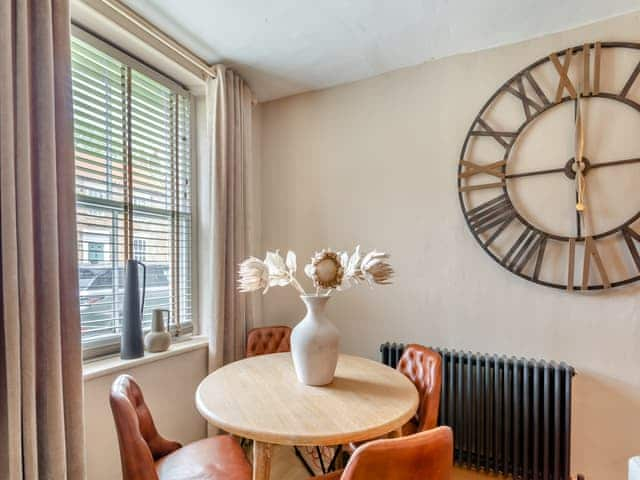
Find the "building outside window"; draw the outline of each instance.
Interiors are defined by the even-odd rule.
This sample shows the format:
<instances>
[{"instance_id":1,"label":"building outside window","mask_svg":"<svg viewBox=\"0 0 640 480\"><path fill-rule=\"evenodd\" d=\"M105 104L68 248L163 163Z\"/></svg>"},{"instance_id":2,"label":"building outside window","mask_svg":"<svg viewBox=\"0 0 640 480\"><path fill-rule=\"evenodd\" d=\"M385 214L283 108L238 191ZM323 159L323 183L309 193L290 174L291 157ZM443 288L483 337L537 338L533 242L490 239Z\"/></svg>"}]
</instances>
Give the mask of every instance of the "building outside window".
<instances>
[{"instance_id":1,"label":"building outside window","mask_svg":"<svg viewBox=\"0 0 640 480\"><path fill-rule=\"evenodd\" d=\"M141 238L133 238L133 246L134 258L142 263L146 260L145 256L146 250L146 240Z\"/></svg>"},{"instance_id":2,"label":"building outside window","mask_svg":"<svg viewBox=\"0 0 640 480\"><path fill-rule=\"evenodd\" d=\"M98 242L93 242L87 242L88 258L88 262L93 265L94 264L100 263L104 261L104 251L105 247L104 243Z\"/></svg>"}]
</instances>

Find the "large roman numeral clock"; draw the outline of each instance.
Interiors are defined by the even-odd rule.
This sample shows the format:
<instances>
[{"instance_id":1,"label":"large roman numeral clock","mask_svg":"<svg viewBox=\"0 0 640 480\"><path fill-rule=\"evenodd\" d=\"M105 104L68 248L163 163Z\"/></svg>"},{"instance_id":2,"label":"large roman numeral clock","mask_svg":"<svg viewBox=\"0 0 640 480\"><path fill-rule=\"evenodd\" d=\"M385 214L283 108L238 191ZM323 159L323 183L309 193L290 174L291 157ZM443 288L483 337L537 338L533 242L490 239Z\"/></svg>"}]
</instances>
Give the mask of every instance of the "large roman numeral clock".
<instances>
[{"instance_id":1,"label":"large roman numeral clock","mask_svg":"<svg viewBox=\"0 0 640 480\"><path fill-rule=\"evenodd\" d=\"M640 279L640 43L596 42L553 53L537 61L511 77L489 98L471 124L463 144L458 167L458 188L461 207L470 231L482 248L499 264L520 277L542 285L572 291L600 290L627 285Z\"/></svg>"}]
</instances>

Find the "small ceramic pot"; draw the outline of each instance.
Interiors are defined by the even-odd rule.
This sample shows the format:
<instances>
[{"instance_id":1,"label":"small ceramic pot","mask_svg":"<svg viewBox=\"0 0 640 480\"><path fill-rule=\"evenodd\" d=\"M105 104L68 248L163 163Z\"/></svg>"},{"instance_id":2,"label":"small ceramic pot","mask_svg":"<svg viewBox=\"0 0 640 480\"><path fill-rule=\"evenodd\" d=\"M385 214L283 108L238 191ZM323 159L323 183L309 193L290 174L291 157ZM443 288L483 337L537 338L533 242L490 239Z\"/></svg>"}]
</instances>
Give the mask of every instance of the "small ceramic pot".
<instances>
[{"instance_id":1,"label":"small ceramic pot","mask_svg":"<svg viewBox=\"0 0 640 480\"><path fill-rule=\"evenodd\" d=\"M165 329L163 315L166 311L167 317L167 328L169 324L169 310L155 309L152 314L152 330L144 337L144 346L147 351L155 353L165 351L168 349L171 344L171 334Z\"/></svg>"}]
</instances>

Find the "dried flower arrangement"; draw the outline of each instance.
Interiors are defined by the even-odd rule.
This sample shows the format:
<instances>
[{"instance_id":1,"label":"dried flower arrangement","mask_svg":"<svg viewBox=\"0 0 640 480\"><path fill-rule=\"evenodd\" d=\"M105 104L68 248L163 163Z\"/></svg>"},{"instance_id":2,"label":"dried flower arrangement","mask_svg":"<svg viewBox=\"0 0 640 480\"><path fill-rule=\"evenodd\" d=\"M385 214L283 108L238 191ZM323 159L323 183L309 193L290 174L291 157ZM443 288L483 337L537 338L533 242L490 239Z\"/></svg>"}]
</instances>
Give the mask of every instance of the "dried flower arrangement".
<instances>
[{"instance_id":1,"label":"dried flower arrangement","mask_svg":"<svg viewBox=\"0 0 640 480\"><path fill-rule=\"evenodd\" d=\"M370 286L377 284L386 285L391 283L394 272L389 260L389 254L374 250L362 256L359 245L350 256L347 252L326 249L316 253L311 259L311 263L305 266L304 272L311 279L316 290L316 295L329 295L335 290L342 291L365 282ZM262 289L265 294L272 286L293 286L302 296L307 294L295 277L297 268L296 254L289 250L284 260L278 252L267 252L264 261L252 256L248 258L240 264L239 273L239 290L243 293Z\"/></svg>"}]
</instances>

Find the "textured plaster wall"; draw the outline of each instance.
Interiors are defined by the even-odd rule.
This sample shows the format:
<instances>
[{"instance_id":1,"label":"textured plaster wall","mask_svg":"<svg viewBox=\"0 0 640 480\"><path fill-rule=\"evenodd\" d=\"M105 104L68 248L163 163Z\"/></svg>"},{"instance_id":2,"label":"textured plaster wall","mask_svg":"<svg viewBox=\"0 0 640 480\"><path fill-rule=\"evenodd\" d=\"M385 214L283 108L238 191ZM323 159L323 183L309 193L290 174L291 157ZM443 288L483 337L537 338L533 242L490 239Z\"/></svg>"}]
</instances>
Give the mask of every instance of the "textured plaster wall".
<instances>
[{"instance_id":1,"label":"textured plaster wall","mask_svg":"<svg viewBox=\"0 0 640 480\"><path fill-rule=\"evenodd\" d=\"M314 250L324 247L347 248L357 243L391 252L398 275L392 287L349 291L332 299L329 313L341 331L343 351L376 358L379 343L386 340L411 341L452 348L566 361L576 367L573 448L573 473L584 473L589 480L625 479L626 458L640 453L640 290L634 287L599 295L572 295L532 284L507 273L485 255L468 232L461 215L455 186L457 159L467 129L482 104L504 80L533 61L561 48L596 40L640 41L640 14L631 14L579 29L497 49L447 58L347 85L263 104L260 113L262 128L262 231L264 248L294 249L302 263ZM294 323L303 316L303 306L291 289L273 289L265 299L265 323ZM638 195L637 187L628 192L632 199Z\"/></svg>"}]
</instances>

